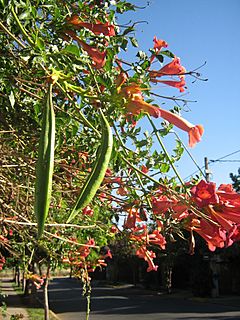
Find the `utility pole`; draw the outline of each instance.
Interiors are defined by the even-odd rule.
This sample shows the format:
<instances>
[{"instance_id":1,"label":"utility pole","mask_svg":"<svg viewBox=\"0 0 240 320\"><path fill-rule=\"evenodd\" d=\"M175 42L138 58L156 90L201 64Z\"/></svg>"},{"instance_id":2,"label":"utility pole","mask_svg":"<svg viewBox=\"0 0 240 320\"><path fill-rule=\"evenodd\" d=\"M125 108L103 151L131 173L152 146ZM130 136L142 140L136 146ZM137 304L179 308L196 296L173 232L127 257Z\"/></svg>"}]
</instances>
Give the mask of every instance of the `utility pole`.
<instances>
[{"instance_id":1,"label":"utility pole","mask_svg":"<svg viewBox=\"0 0 240 320\"><path fill-rule=\"evenodd\" d=\"M208 162L208 158L206 157L204 157L204 161L205 171L205 177L207 182L210 182L210 177L211 171L209 169Z\"/></svg>"},{"instance_id":2,"label":"utility pole","mask_svg":"<svg viewBox=\"0 0 240 320\"><path fill-rule=\"evenodd\" d=\"M211 291L211 295L213 298L218 297L219 297L219 265L217 264L218 256L219 255L215 254L214 255L210 257L210 267L212 271L212 279L213 287ZM211 172L209 169L208 162L208 158L206 157L204 157L204 161L205 173L206 182L210 182L210 176Z\"/></svg>"}]
</instances>

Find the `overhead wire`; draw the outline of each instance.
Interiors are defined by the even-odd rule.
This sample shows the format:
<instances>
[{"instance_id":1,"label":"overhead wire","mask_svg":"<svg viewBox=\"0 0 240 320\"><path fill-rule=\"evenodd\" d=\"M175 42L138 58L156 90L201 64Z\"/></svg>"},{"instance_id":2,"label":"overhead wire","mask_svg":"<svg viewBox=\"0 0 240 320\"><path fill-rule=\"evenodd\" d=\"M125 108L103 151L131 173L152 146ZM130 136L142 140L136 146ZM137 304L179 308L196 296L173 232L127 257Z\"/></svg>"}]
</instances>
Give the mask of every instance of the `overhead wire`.
<instances>
[{"instance_id":1,"label":"overhead wire","mask_svg":"<svg viewBox=\"0 0 240 320\"><path fill-rule=\"evenodd\" d=\"M240 152L240 148L239 150L233 152L226 155L215 160L209 160L209 164L211 162L217 162L223 159L235 154Z\"/></svg>"},{"instance_id":2,"label":"overhead wire","mask_svg":"<svg viewBox=\"0 0 240 320\"><path fill-rule=\"evenodd\" d=\"M227 163L232 162L240 162L240 159L236 160L222 160L214 161L214 160L210 162L225 162L223 163L229 162Z\"/></svg>"},{"instance_id":3,"label":"overhead wire","mask_svg":"<svg viewBox=\"0 0 240 320\"><path fill-rule=\"evenodd\" d=\"M240 148L239 150L237 150L221 157L217 159L213 160L214 159L209 160L208 163L211 164L218 162L240 162L240 160L236 159L237 160L221 160L224 159L235 154L240 152ZM202 169L206 166L202 166L202 167L198 167L199 169L195 171L191 174L187 176L187 177L183 179L186 180L195 174L199 172L203 173Z\"/></svg>"}]
</instances>

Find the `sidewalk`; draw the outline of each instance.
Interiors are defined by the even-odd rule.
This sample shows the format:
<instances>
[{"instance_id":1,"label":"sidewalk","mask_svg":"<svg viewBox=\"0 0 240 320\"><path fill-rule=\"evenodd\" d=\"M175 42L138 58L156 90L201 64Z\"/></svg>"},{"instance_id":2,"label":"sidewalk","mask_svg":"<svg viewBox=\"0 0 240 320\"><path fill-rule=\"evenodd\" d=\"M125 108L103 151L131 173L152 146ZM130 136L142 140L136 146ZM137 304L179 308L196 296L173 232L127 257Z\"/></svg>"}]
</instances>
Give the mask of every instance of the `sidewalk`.
<instances>
[{"instance_id":1,"label":"sidewalk","mask_svg":"<svg viewBox=\"0 0 240 320\"><path fill-rule=\"evenodd\" d=\"M1 297L1 301L6 303L7 307L6 314L6 316L3 316L0 311L0 319L6 320L10 320L10 319L12 315L16 315L20 316L21 314L21 318L18 319L29 319L27 312L24 308L22 308L23 304L20 297L19 296L12 286L13 282L10 278L2 278L0 284L0 289L1 295L5 295ZM2 307L2 303L1 304Z\"/></svg>"}]
</instances>

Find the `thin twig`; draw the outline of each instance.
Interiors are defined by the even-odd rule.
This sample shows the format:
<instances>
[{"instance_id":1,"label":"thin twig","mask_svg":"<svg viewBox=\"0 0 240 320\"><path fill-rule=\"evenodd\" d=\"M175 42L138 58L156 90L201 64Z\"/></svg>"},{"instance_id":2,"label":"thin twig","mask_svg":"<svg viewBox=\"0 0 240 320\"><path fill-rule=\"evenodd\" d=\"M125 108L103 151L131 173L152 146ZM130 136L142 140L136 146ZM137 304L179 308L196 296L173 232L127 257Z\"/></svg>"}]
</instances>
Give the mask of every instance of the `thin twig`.
<instances>
[{"instance_id":1,"label":"thin twig","mask_svg":"<svg viewBox=\"0 0 240 320\"><path fill-rule=\"evenodd\" d=\"M55 227L72 228L85 229L96 228L96 227L95 223L94 225L82 226L74 224L67 224L59 223L61 224L55 223L51 224L45 224L45 226L51 227ZM37 223L25 222L12 220L8 219L0 218L0 221L13 224L22 225L37 226Z\"/></svg>"},{"instance_id":2,"label":"thin twig","mask_svg":"<svg viewBox=\"0 0 240 320\"><path fill-rule=\"evenodd\" d=\"M180 98L165 96L161 95L151 92L150 93L151 95L166 99L172 100L175 101L181 101L185 103L189 102L194 103L198 102L195 100L189 100Z\"/></svg>"}]
</instances>

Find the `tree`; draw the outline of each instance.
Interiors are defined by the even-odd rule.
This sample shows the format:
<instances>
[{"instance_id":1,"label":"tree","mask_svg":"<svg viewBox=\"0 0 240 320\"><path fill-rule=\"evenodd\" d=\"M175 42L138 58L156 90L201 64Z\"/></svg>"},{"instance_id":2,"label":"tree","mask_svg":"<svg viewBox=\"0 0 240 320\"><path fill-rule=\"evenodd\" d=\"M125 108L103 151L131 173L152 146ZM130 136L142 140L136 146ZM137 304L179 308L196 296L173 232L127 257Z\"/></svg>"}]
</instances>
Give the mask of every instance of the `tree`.
<instances>
[{"instance_id":1,"label":"tree","mask_svg":"<svg viewBox=\"0 0 240 320\"><path fill-rule=\"evenodd\" d=\"M235 174L235 175L232 173L230 173L230 178L232 179L233 183L232 182L233 188L237 191L235 192L239 192L240 190L240 167L238 170L238 174Z\"/></svg>"}]
</instances>

